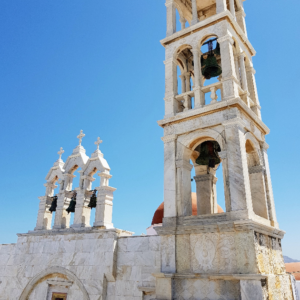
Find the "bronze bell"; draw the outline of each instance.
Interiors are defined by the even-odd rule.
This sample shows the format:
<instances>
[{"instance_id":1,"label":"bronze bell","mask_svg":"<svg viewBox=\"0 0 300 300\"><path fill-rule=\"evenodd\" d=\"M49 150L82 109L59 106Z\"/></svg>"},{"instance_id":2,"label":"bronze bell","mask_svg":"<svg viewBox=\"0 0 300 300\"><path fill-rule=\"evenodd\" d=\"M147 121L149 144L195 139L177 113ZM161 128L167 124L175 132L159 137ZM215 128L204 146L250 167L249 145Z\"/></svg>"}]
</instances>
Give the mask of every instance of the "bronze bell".
<instances>
[{"instance_id":1,"label":"bronze bell","mask_svg":"<svg viewBox=\"0 0 300 300\"><path fill-rule=\"evenodd\" d=\"M219 145L216 141L208 141L204 142L195 149L196 151L200 152L200 156L196 159L196 163L199 165L207 165L208 167L213 168L218 164L221 162L220 157L219 157L217 152L218 152L222 151Z\"/></svg>"},{"instance_id":2,"label":"bronze bell","mask_svg":"<svg viewBox=\"0 0 300 300\"><path fill-rule=\"evenodd\" d=\"M94 189L93 193L90 199L90 201L88 205L88 208L89 206L92 210L92 208L96 208L97 204L97 197L96 195L97 191L98 190Z\"/></svg>"},{"instance_id":3,"label":"bronze bell","mask_svg":"<svg viewBox=\"0 0 300 300\"><path fill-rule=\"evenodd\" d=\"M71 212L75 213L73 212L75 212L76 202L77 193L75 192L74 192L72 197L71 200L71 201L68 208L65 210L69 213L68 214Z\"/></svg>"},{"instance_id":4,"label":"bronze bell","mask_svg":"<svg viewBox=\"0 0 300 300\"><path fill-rule=\"evenodd\" d=\"M208 47L209 51L201 56L202 74L206 79L209 79L213 77L216 77L222 74L222 70L217 61L216 55L217 56L221 55L220 54L220 46L218 42L216 46L216 47L213 51L213 41L215 40L211 40L204 44L208 44ZM204 56L208 56L205 59Z\"/></svg>"},{"instance_id":5,"label":"bronze bell","mask_svg":"<svg viewBox=\"0 0 300 300\"><path fill-rule=\"evenodd\" d=\"M50 206L49 210L51 213L56 211L57 205L57 201L58 197L56 196L52 197L53 201L52 199L51 208Z\"/></svg>"}]
</instances>

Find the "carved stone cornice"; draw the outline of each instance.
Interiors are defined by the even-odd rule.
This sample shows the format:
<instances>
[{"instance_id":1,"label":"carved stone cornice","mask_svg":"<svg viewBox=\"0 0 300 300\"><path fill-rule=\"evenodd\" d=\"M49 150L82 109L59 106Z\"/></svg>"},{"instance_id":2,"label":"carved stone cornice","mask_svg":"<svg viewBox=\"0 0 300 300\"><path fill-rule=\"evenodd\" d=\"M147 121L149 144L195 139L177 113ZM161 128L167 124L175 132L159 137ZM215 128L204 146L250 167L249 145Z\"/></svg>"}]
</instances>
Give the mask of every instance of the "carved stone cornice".
<instances>
[{"instance_id":1,"label":"carved stone cornice","mask_svg":"<svg viewBox=\"0 0 300 300\"><path fill-rule=\"evenodd\" d=\"M227 34L227 35L224 36L220 38L217 39L219 40L217 40L219 44L220 44L226 41L230 42L231 45L235 44L234 43L234 41L231 36Z\"/></svg>"},{"instance_id":2,"label":"carved stone cornice","mask_svg":"<svg viewBox=\"0 0 300 300\"><path fill-rule=\"evenodd\" d=\"M188 162L183 160L180 160L176 161L176 167L179 168L183 168L188 170L191 171L193 167L193 165L192 165Z\"/></svg>"}]
</instances>

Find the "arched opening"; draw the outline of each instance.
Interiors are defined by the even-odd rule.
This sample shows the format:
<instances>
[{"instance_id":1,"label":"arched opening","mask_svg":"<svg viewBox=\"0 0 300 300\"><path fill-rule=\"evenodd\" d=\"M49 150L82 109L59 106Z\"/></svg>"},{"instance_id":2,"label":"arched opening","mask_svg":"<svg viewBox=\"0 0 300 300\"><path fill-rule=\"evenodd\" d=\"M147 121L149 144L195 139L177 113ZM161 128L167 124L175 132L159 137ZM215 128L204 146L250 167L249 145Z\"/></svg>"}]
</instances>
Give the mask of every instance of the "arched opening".
<instances>
[{"instance_id":1,"label":"arched opening","mask_svg":"<svg viewBox=\"0 0 300 300\"><path fill-rule=\"evenodd\" d=\"M195 184L194 188L196 192L197 202L197 215L202 215L215 214L224 212L222 206L225 207L224 190L222 177L224 177L220 173L222 161L218 154L222 150L218 142L211 139L208 139L195 145L192 155L191 159L193 163L195 176L193 177ZM221 182L217 183L218 179L217 174L221 177ZM218 189L221 196L218 197Z\"/></svg>"},{"instance_id":2,"label":"arched opening","mask_svg":"<svg viewBox=\"0 0 300 300\"><path fill-rule=\"evenodd\" d=\"M222 86L221 81L222 77L221 58L220 46L217 41L217 37L213 36L214 37L209 37L204 40L201 44L201 74L202 86L204 87L203 91L205 95L205 104L213 104L222 99Z\"/></svg>"},{"instance_id":3,"label":"arched opening","mask_svg":"<svg viewBox=\"0 0 300 300\"><path fill-rule=\"evenodd\" d=\"M268 215L267 198L266 190L264 173L265 171L262 165L260 156L258 150L250 140L247 140L245 147L246 147L247 159L251 192L252 202L253 206L253 210L255 214L266 219L269 219Z\"/></svg>"},{"instance_id":4,"label":"arched opening","mask_svg":"<svg viewBox=\"0 0 300 300\"><path fill-rule=\"evenodd\" d=\"M87 191L88 195L87 200L85 203L85 214L89 214L89 226L93 226L95 219L97 200L97 190L95 190L97 183L94 183L95 181L94 175L97 173L98 170L95 166L91 172L90 172L85 180L87 181L85 187Z\"/></svg>"},{"instance_id":5,"label":"arched opening","mask_svg":"<svg viewBox=\"0 0 300 300\"><path fill-rule=\"evenodd\" d=\"M194 77L195 76L194 71L194 58L193 54L191 50L191 46L185 46L178 50L176 55L177 67L177 94L176 98L178 105L177 112L187 111L194 107L194 94L193 89L195 80Z\"/></svg>"}]
</instances>

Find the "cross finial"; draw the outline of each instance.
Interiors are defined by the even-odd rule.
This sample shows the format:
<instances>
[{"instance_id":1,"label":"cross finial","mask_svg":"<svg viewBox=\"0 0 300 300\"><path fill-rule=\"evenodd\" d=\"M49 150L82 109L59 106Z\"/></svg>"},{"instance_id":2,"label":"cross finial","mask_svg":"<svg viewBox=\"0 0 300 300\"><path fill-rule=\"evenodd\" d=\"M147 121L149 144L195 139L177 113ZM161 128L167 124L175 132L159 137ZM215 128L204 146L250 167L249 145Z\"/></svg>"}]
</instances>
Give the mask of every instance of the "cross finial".
<instances>
[{"instance_id":1,"label":"cross finial","mask_svg":"<svg viewBox=\"0 0 300 300\"><path fill-rule=\"evenodd\" d=\"M99 138L101 137L98 137L96 143L95 141L95 145L97 145L97 150L99 150L99 147L102 142L104 142Z\"/></svg>"},{"instance_id":2,"label":"cross finial","mask_svg":"<svg viewBox=\"0 0 300 300\"><path fill-rule=\"evenodd\" d=\"M62 147L61 147L59 152L57 153L59 156L59 160L61 160L61 157L64 152L65 152Z\"/></svg>"},{"instance_id":3,"label":"cross finial","mask_svg":"<svg viewBox=\"0 0 300 300\"><path fill-rule=\"evenodd\" d=\"M81 130L79 135L77 137L79 140L79 146L81 146L82 139L85 135L83 132L83 130Z\"/></svg>"}]
</instances>

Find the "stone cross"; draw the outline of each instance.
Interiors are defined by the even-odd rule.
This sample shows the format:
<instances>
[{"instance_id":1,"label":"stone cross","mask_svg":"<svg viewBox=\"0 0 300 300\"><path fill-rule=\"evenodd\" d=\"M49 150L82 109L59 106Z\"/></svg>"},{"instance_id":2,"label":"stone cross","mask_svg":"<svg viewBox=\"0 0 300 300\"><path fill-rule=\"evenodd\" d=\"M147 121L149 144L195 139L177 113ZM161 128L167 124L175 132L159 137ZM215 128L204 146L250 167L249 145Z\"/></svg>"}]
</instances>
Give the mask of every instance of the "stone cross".
<instances>
[{"instance_id":1,"label":"stone cross","mask_svg":"<svg viewBox=\"0 0 300 300\"><path fill-rule=\"evenodd\" d=\"M61 157L64 152L65 152L62 147L61 147L59 152L57 153L59 156L59 162L61 159Z\"/></svg>"},{"instance_id":2,"label":"stone cross","mask_svg":"<svg viewBox=\"0 0 300 300\"><path fill-rule=\"evenodd\" d=\"M81 146L82 139L85 135L83 132L83 130L81 130L79 135L77 137L79 140L79 146Z\"/></svg>"},{"instance_id":3,"label":"stone cross","mask_svg":"<svg viewBox=\"0 0 300 300\"><path fill-rule=\"evenodd\" d=\"M100 144L103 142L100 138L101 137L98 137L96 143L95 141L95 145L97 145L97 150L99 150L100 152L99 148Z\"/></svg>"}]
</instances>

